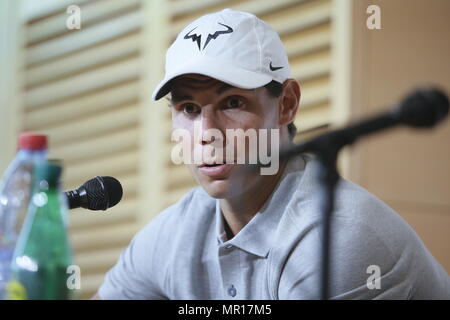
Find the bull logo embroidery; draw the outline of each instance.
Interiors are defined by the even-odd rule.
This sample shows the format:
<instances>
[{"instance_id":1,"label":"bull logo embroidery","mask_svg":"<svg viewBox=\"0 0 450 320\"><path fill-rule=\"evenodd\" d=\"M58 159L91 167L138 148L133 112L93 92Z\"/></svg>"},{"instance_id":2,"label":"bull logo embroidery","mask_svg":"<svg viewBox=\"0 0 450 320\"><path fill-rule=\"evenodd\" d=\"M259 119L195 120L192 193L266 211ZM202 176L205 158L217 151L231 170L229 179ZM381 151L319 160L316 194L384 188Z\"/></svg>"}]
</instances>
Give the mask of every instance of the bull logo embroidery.
<instances>
[{"instance_id":1,"label":"bull logo embroidery","mask_svg":"<svg viewBox=\"0 0 450 320\"><path fill-rule=\"evenodd\" d=\"M196 27L187 33L184 37L184 39L191 39L192 41L197 43L198 48L200 51L204 50L211 40L214 40L221 35L231 33L234 31L231 27L221 23L217 23L220 25L226 28L226 30L218 30L213 33L208 33L206 40L203 46L203 48L201 47L202 39L202 33L199 34L197 33L190 34L198 27Z\"/></svg>"}]
</instances>

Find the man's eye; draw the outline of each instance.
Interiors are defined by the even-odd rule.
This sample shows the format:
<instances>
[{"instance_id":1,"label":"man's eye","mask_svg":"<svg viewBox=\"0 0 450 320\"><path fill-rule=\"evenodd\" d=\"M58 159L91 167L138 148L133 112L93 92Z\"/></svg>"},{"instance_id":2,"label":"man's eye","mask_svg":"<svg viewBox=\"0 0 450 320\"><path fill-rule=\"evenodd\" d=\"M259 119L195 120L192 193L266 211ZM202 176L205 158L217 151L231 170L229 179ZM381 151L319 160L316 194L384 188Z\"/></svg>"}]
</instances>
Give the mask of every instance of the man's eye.
<instances>
[{"instance_id":1,"label":"man's eye","mask_svg":"<svg viewBox=\"0 0 450 320\"><path fill-rule=\"evenodd\" d=\"M243 104L243 103L242 99L233 97L235 98L231 98L226 101L226 107L232 109L236 108L240 108Z\"/></svg>"},{"instance_id":2,"label":"man's eye","mask_svg":"<svg viewBox=\"0 0 450 320\"><path fill-rule=\"evenodd\" d=\"M197 106L193 104L186 104L182 106L182 108L183 112L189 115L192 115L200 112L200 108Z\"/></svg>"}]
</instances>

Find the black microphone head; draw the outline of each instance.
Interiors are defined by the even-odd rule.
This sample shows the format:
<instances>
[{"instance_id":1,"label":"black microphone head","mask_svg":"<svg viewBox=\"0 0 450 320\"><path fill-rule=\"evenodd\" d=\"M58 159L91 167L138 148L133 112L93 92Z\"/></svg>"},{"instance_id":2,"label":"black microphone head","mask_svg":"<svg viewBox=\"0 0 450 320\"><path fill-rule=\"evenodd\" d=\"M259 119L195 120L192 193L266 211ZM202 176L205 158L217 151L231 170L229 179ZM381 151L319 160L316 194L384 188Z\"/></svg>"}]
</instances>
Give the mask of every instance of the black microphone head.
<instances>
[{"instance_id":1,"label":"black microphone head","mask_svg":"<svg viewBox=\"0 0 450 320\"><path fill-rule=\"evenodd\" d=\"M121 199L123 194L123 190L121 185L119 181L113 177L105 176L102 177L98 176L84 183L78 190L83 189L85 190L87 199L87 209L94 210L105 210L116 205Z\"/></svg>"},{"instance_id":2,"label":"black microphone head","mask_svg":"<svg viewBox=\"0 0 450 320\"><path fill-rule=\"evenodd\" d=\"M449 109L449 100L446 94L441 90L434 88L421 88L411 93L401 102L398 115L401 122L414 127L432 127L442 120L448 115Z\"/></svg>"}]
</instances>

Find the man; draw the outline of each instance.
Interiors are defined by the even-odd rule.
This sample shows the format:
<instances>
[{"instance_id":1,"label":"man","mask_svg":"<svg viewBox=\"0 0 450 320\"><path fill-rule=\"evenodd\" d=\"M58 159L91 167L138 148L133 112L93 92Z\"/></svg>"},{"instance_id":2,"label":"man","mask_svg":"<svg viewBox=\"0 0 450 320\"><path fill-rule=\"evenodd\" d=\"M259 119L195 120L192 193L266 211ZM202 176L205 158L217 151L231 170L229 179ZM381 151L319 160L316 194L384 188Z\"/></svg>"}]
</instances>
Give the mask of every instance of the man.
<instances>
[{"instance_id":1,"label":"man","mask_svg":"<svg viewBox=\"0 0 450 320\"><path fill-rule=\"evenodd\" d=\"M168 50L166 60L166 76L154 91L153 97L157 100L169 93L174 129L182 129L195 136L195 125L200 123L200 139L193 138L190 152L213 145L225 147L225 154L219 158L215 152L209 159L186 164L200 185L187 194L176 204L163 211L136 235L115 266L107 274L97 296L103 299L316 299L320 297L320 188L316 181L317 166L311 158L303 156L281 161L275 174L264 175L239 162L224 160L233 149L224 132L233 129L279 132L280 148L290 145L295 132L294 119L300 99L300 85L290 77L288 59L279 37L268 25L251 14L226 9L200 18L185 28ZM330 290L331 297L337 299L391 299L450 298L450 283L448 275L427 250L412 229L389 207L360 187L341 178L336 197L336 209L333 213ZM274 154L275 144L266 142L269 154ZM211 129L223 134L221 139L210 135ZM248 156L254 150L246 144L244 151Z\"/></svg>"}]
</instances>

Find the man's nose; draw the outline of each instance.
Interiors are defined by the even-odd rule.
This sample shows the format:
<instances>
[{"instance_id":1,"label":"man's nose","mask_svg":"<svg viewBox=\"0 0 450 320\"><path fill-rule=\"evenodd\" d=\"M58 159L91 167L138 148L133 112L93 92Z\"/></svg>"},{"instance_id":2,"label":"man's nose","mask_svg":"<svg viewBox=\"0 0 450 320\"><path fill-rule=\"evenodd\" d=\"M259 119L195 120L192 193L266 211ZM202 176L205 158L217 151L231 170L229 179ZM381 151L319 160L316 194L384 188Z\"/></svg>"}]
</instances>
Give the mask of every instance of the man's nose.
<instances>
[{"instance_id":1,"label":"man's nose","mask_svg":"<svg viewBox=\"0 0 450 320\"><path fill-rule=\"evenodd\" d=\"M217 140L218 133L222 132L219 121L218 116L209 106L202 107L201 117L200 122L201 120L201 144L204 145L211 143Z\"/></svg>"}]
</instances>

